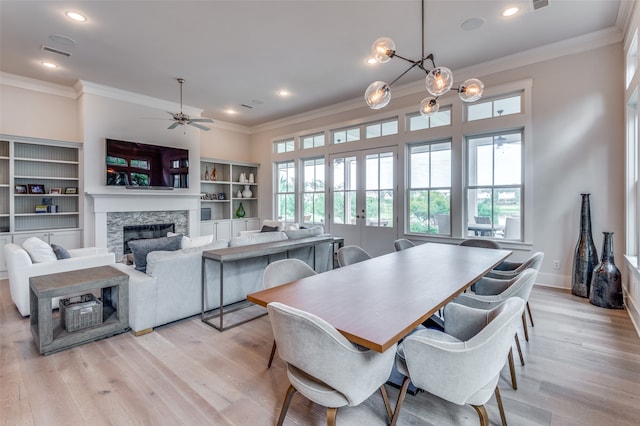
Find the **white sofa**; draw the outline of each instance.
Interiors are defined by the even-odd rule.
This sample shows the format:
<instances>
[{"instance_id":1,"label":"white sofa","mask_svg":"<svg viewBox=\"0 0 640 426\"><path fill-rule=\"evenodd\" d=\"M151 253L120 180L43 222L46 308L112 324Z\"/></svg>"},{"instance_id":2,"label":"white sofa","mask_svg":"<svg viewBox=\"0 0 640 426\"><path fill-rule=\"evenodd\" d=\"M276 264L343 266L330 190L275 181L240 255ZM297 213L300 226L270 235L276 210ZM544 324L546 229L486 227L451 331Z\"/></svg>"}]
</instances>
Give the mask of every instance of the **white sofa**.
<instances>
[{"instance_id":1,"label":"white sofa","mask_svg":"<svg viewBox=\"0 0 640 426\"><path fill-rule=\"evenodd\" d=\"M289 231L277 232L252 233L234 238L230 241L218 240L204 246L183 249L175 251L153 251L147 254L146 272L141 272L131 265L118 264L114 266L129 275L129 324L134 334L139 335L152 331L155 327L195 315L201 313L202 251L228 247L233 247L298 238L320 234L318 230L301 230L306 232L294 233ZM226 305L245 300L247 294L263 289L262 277L263 272L269 262L286 257L284 253L280 256L260 257L224 264L225 283L223 304ZM206 310L220 307L219 286L219 266L217 262L206 262L207 290ZM316 270L322 272L331 267L330 260L331 244L327 243L317 247L316 256ZM291 251L288 256L299 258L311 265L313 260L311 247Z\"/></svg>"},{"instance_id":2,"label":"white sofa","mask_svg":"<svg viewBox=\"0 0 640 426\"><path fill-rule=\"evenodd\" d=\"M31 277L94 267L115 264L115 255L108 252L106 248L86 248L67 250L72 257L54 261L34 263L28 253L22 246L13 243L9 243L4 246L8 273L11 297L21 315L26 316L30 315L29 284L29 278ZM53 299L53 308L57 307L58 299Z\"/></svg>"}]
</instances>

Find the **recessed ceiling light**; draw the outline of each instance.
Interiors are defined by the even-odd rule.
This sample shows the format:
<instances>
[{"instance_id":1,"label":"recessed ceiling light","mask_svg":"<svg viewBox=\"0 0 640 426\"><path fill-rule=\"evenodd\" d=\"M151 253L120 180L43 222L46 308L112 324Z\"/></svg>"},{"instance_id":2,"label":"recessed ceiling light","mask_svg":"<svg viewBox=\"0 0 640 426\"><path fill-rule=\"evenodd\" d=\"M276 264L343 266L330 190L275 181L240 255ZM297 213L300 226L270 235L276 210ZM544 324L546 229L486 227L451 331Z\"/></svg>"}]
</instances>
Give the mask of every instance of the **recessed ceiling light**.
<instances>
[{"instance_id":1,"label":"recessed ceiling light","mask_svg":"<svg viewBox=\"0 0 640 426\"><path fill-rule=\"evenodd\" d=\"M66 16L75 21L82 22L83 22L87 21L87 17L82 14L77 12L71 11L66 11L65 14Z\"/></svg>"},{"instance_id":2,"label":"recessed ceiling light","mask_svg":"<svg viewBox=\"0 0 640 426\"><path fill-rule=\"evenodd\" d=\"M67 46L75 46L76 42L72 39L66 36L62 35L50 35L49 38L53 41L59 44Z\"/></svg>"},{"instance_id":3,"label":"recessed ceiling light","mask_svg":"<svg viewBox=\"0 0 640 426\"><path fill-rule=\"evenodd\" d=\"M283 89L278 91L278 95L282 97L286 97L290 95L290 92L286 90Z\"/></svg>"},{"instance_id":4,"label":"recessed ceiling light","mask_svg":"<svg viewBox=\"0 0 640 426\"><path fill-rule=\"evenodd\" d=\"M229 108L224 111L228 114L235 114L238 112L231 108Z\"/></svg>"},{"instance_id":5,"label":"recessed ceiling light","mask_svg":"<svg viewBox=\"0 0 640 426\"><path fill-rule=\"evenodd\" d=\"M475 18L470 18L465 21L461 24L461 28L466 31L470 31L475 30L483 26L485 22L484 18L478 17L473 17Z\"/></svg>"},{"instance_id":6,"label":"recessed ceiling light","mask_svg":"<svg viewBox=\"0 0 640 426\"><path fill-rule=\"evenodd\" d=\"M502 12L502 16L505 17L510 17L518 13L519 12L519 8L517 7L511 7L506 9Z\"/></svg>"},{"instance_id":7,"label":"recessed ceiling light","mask_svg":"<svg viewBox=\"0 0 640 426\"><path fill-rule=\"evenodd\" d=\"M44 61L42 61L42 65L47 68L53 69L57 68L57 65L53 63Z\"/></svg>"}]
</instances>

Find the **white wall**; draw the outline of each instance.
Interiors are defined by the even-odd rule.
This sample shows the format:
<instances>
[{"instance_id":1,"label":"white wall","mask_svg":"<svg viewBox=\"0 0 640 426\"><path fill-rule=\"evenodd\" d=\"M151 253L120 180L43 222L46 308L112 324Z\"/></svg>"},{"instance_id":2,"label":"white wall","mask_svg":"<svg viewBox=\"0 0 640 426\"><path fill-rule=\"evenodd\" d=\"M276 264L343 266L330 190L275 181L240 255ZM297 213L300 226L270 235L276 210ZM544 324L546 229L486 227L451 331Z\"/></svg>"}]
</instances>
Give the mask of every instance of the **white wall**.
<instances>
[{"instance_id":1,"label":"white wall","mask_svg":"<svg viewBox=\"0 0 640 426\"><path fill-rule=\"evenodd\" d=\"M532 162L524 166L533 168L534 181L526 183L526 188L533 191L533 245L513 254L515 260L527 258L535 251L543 251L546 257L537 282L553 286L570 287L573 255L578 238L581 192L591 192L591 209L594 239L600 251L603 231L614 231L615 253L621 262L624 247L623 216L624 142L622 77L623 73L623 59L621 42L607 46L488 75L482 75L482 67L476 68L476 75L484 81L487 87L528 78L533 78L532 106L533 110L533 140L524 142L534 144ZM283 122L255 129L251 139L256 160L262 164L260 180L261 217L272 217L273 202L271 170L271 147L274 140L318 129L329 129L350 121L357 123L392 116L395 108L399 110L411 105L418 105L425 93L421 92L400 98L394 98L389 106L381 111L372 111L364 106L303 120L299 116L293 123ZM554 259L560 261L560 269L556 270L552 267Z\"/></svg>"}]
</instances>

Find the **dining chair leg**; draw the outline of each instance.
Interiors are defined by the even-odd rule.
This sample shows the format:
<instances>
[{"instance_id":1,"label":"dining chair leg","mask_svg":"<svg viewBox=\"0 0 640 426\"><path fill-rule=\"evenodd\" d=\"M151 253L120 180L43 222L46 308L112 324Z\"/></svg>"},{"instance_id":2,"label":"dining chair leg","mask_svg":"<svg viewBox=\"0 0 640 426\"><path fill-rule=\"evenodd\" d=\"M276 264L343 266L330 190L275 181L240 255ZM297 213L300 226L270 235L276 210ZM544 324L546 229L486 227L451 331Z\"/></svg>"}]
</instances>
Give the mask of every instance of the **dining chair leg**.
<instances>
[{"instance_id":1,"label":"dining chair leg","mask_svg":"<svg viewBox=\"0 0 640 426\"><path fill-rule=\"evenodd\" d=\"M403 381L402 386L400 391L391 422L391 426L395 426L397 422L401 407L405 397L410 381L409 377L405 377Z\"/></svg>"},{"instance_id":2,"label":"dining chair leg","mask_svg":"<svg viewBox=\"0 0 640 426\"><path fill-rule=\"evenodd\" d=\"M531 324L532 327L534 327L534 322L533 320L531 311L530 306L528 300L526 303L526 306L529 317Z\"/></svg>"},{"instance_id":3,"label":"dining chair leg","mask_svg":"<svg viewBox=\"0 0 640 426\"><path fill-rule=\"evenodd\" d=\"M481 426L489 426L488 415L484 406L485 405L472 405L472 406L478 414Z\"/></svg>"},{"instance_id":4,"label":"dining chair leg","mask_svg":"<svg viewBox=\"0 0 640 426\"><path fill-rule=\"evenodd\" d=\"M529 341L528 328L526 320L526 315L524 311L523 310L522 317L522 322L525 336L525 340L528 342Z\"/></svg>"},{"instance_id":5,"label":"dining chair leg","mask_svg":"<svg viewBox=\"0 0 640 426\"><path fill-rule=\"evenodd\" d=\"M336 419L338 408L336 407L328 407L327 410L327 426L335 426L336 424Z\"/></svg>"},{"instance_id":6,"label":"dining chair leg","mask_svg":"<svg viewBox=\"0 0 640 426\"><path fill-rule=\"evenodd\" d=\"M503 405L500 392L498 386L496 386L495 391L495 395L501 419L502 425L503 426L507 426L507 423Z\"/></svg>"},{"instance_id":7,"label":"dining chair leg","mask_svg":"<svg viewBox=\"0 0 640 426\"><path fill-rule=\"evenodd\" d=\"M293 396L297 391L292 385L290 385L285 396L285 398L277 424L278 426L282 426L292 398Z\"/></svg>"},{"instance_id":8,"label":"dining chair leg","mask_svg":"<svg viewBox=\"0 0 640 426\"><path fill-rule=\"evenodd\" d=\"M380 391L382 395L389 421L391 421L393 417L393 412L391 408L386 389L386 388L384 384L380 387Z\"/></svg>"},{"instance_id":9,"label":"dining chair leg","mask_svg":"<svg viewBox=\"0 0 640 426\"><path fill-rule=\"evenodd\" d=\"M517 385L517 378L516 380L514 361L512 348L511 348L508 355L508 360L511 378L512 386L513 390L517 390L518 386Z\"/></svg>"},{"instance_id":10,"label":"dining chair leg","mask_svg":"<svg viewBox=\"0 0 640 426\"><path fill-rule=\"evenodd\" d=\"M277 347L275 340L274 340L271 351L268 363L267 368L270 368L272 364L273 359L276 351L276 345Z\"/></svg>"},{"instance_id":11,"label":"dining chair leg","mask_svg":"<svg viewBox=\"0 0 640 426\"><path fill-rule=\"evenodd\" d=\"M523 356L519 339L517 332L516 331L515 338L516 345L518 352L519 356L521 363L522 367L523 365L524 367L525 363Z\"/></svg>"}]
</instances>

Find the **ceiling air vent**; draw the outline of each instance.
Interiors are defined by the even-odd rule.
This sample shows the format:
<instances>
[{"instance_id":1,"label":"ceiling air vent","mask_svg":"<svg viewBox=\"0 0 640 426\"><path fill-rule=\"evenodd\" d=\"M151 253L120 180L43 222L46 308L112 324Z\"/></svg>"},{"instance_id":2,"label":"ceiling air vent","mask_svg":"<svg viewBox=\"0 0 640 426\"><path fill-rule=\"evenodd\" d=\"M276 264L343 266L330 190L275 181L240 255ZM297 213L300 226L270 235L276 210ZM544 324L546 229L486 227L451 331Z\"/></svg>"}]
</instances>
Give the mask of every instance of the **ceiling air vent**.
<instances>
[{"instance_id":1,"label":"ceiling air vent","mask_svg":"<svg viewBox=\"0 0 640 426\"><path fill-rule=\"evenodd\" d=\"M47 46L43 45L42 48L44 51L60 55L67 57L70 57L71 55L72 54L64 51L63 51Z\"/></svg>"},{"instance_id":2,"label":"ceiling air vent","mask_svg":"<svg viewBox=\"0 0 640 426\"><path fill-rule=\"evenodd\" d=\"M549 5L549 0L532 0L532 2L533 10L537 10L541 8L546 7Z\"/></svg>"}]
</instances>

